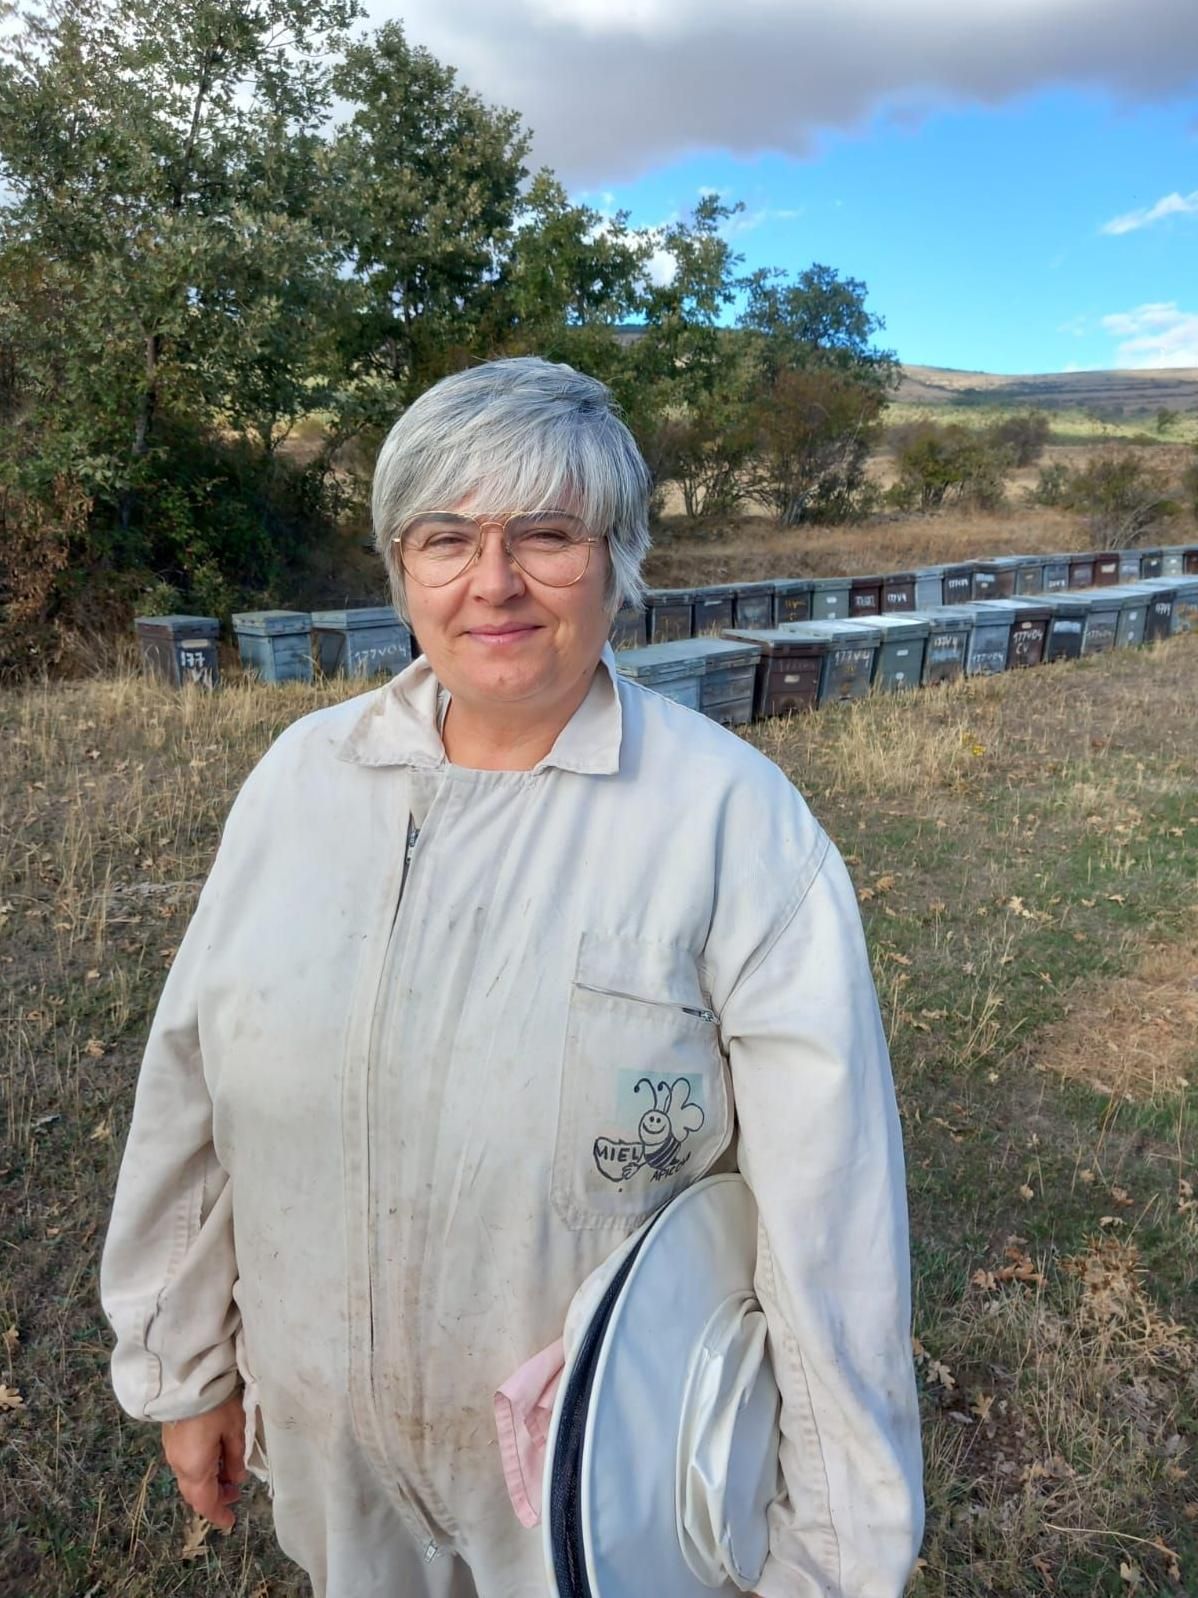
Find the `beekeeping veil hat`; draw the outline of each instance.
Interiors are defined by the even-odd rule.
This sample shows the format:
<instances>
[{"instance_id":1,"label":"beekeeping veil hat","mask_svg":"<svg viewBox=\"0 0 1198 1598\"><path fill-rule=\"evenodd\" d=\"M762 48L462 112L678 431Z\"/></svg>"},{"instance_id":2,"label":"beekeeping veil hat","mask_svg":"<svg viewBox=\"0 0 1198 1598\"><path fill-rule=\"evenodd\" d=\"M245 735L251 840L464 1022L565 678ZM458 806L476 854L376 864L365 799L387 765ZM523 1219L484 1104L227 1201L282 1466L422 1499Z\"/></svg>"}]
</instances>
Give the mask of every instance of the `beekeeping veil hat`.
<instances>
[{"instance_id":1,"label":"beekeeping veil hat","mask_svg":"<svg viewBox=\"0 0 1198 1598\"><path fill-rule=\"evenodd\" d=\"M757 1209L744 1179L732 1173L704 1179L682 1193L622 1246L581 1291L568 1321L566 1360L550 1423L545 1466L542 1531L552 1598L700 1598L715 1591L751 1591L768 1554L767 1508L779 1490L779 1398L766 1348L765 1318L752 1290L757 1248Z\"/></svg>"}]
</instances>

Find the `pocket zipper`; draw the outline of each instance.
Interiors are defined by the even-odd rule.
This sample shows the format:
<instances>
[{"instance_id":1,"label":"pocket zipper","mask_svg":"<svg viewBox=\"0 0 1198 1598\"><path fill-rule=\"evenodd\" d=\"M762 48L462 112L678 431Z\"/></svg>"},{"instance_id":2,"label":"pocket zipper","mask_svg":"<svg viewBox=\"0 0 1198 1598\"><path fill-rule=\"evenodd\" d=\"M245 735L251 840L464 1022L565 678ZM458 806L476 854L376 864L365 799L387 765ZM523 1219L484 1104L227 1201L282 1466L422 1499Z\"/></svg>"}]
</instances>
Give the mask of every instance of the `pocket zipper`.
<instances>
[{"instance_id":1,"label":"pocket zipper","mask_svg":"<svg viewBox=\"0 0 1198 1598\"><path fill-rule=\"evenodd\" d=\"M673 1009L695 1017L711 1024L718 1024L718 1016L709 1009L677 1004L670 1001L648 999L641 996L615 990L598 987L579 981L576 986L583 990L602 996L618 998L656 1008Z\"/></svg>"}]
</instances>

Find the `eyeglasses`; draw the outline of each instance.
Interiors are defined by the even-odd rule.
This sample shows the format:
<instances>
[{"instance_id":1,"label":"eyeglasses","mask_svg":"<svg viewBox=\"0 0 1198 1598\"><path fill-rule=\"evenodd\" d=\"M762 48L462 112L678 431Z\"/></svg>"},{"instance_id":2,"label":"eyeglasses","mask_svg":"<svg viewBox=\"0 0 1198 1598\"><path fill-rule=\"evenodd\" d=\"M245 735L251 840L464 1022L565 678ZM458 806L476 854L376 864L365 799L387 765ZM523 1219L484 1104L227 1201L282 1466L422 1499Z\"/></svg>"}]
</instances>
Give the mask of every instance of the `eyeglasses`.
<instances>
[{"instance_id":1,"label":"eyeglasses","mask_svg":"<svg viewBox=\"0 0 1198 1598\"><path fill-rule=\"evenodd\" d=\"M562 510L476 517L454 512L424 512L411 517L393 538L405 574L424 587L439 588L458 578L481 557L485 528L499 527L505 552L523 572L537 582L556 587L570 586L581 580L587 570L592 546L605 541L605 535L590 535L583 520Z\"/></svg>"}]
</instances>

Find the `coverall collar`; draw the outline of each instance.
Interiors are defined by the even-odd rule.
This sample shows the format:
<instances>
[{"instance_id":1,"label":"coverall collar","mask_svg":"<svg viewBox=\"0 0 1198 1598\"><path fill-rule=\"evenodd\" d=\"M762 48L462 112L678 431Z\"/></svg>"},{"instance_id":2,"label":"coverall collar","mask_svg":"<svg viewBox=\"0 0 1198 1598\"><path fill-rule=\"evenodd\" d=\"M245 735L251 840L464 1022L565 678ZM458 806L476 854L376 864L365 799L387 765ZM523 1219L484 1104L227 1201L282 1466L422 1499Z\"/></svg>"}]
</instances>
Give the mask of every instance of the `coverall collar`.
<instances>
[{"instance_id":1,"label":"coverall collar","mask_svg":"<svg viewBox=\"0 0 1198 1598\"><path fill-rule=\"evenodd\" d=\"M438 682L426 657L420 656L376 694L356 721L338 751L340 758L366 767L398 766L430 770L447 762L438 726ZM544 758L532 769L554 768L585 774L602 775L618 773L622 728L622 716L614 653L606 643L588 693Z\"/></svg>"}]
</instances>

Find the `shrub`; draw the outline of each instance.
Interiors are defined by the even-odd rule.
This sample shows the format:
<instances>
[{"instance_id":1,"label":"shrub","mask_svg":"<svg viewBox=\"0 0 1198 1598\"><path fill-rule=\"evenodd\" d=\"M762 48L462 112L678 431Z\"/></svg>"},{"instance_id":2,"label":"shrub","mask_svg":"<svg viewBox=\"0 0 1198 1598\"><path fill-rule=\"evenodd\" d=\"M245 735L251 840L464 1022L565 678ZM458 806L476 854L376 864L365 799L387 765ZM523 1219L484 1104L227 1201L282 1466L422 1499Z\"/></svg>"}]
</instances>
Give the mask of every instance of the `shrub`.
<instances>
[{"instance_id":1,"label":"shrub","mask_svg":"<svg viewBox=\"0 0 1198 1598\"><path fill-rule=\"evenodd\" d=\"M987 430L987 437L991 443L1009 452L1010 462L1015 468L1025 468L1035 463L1042 454L1051 432L1050 417L1042 410L1030 410L1003 419Z\"/></svg>"},{"instance_id":2,"label":"shrub","mask_svg":"<svg viewBox=\"0 0 1198 1598\"><path fill-rule=\"evenodd\" d=\"M917 509L932 510L950 502L986 509L996 508L1005 498L1005 474L1011 462L1008 447L995 444L988 436L957 424L943 426L929 421L906 431L899 439L896 454L902 498Z\"/></svg>"},{"instance_id":3,"label":"shrub","mask_svg":"<svg viewBox=\"0 0 1198 1598\"><path fill-rule=\"evenodd\" d=\"M67 476L57 476L42 493L13 479L0 483L0 678L9 679L54 668L61 659L65 639L63 598L73 560L83 549L91 503L79 484Z\"/></svg>"},{"instance_id":4,"label":"shrub","mask_svg":"<svg viewBox=\"0 0 1198 1598\"><path fill-rule=\"evenodd\" d=\"M1180 507L1170 495L1168 479L1160 468L1148 464L1132 450L1118 450L1097 455L1070 476L1066 504L1086 517L1096 546L1117 549L1133 544L1151 529L1176 515Z\"/></svg>"},{"instance_id":5,"label":"shrub","mask_svg":"<svg viewBox=\"0 0 1198 1598\"><path fill-rule=\"evenodd\" d=\"M1070 469L1065 464L1057 462L1041 468L1035 488L1029 491L1030 497L1037 503L1047 507L1060 508L1068 505L1071 476Z\"/></svg>"}]
</instances>

